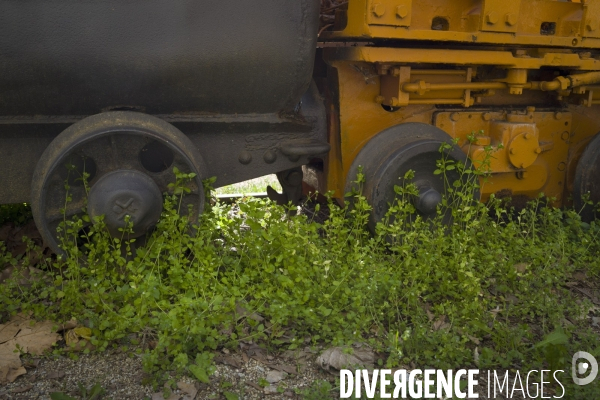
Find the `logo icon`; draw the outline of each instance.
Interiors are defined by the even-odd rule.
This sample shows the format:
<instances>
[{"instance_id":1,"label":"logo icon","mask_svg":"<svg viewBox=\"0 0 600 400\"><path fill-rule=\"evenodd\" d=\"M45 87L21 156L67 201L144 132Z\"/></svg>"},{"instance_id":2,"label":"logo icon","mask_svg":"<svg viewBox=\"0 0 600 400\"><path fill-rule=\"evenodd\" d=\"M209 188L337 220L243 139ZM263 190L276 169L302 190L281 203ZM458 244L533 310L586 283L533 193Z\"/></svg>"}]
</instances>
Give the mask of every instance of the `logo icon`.
<instances>
[{"instance_id":1,"label":"logo icon","mask_svg":"<svg viewBox=\"0 0 600 400\"><path fill-rule=\"evenodd\" d=\"M119 200L115 200L114 207L112 208L113 212L119 216L120 217L126 213L133 214L137 211L137 209L133 203L134 203L134 199L129 197L129 201L123 202Z\"/></svg>"},{"instance_id":2,"label":"logo icon","mask_svg":"<svg viewBox=\"0 0 600 400\"><path fill-rule=\"evenodd\" d=\"M575 353L572 359L572 376L574 383L581 386L586 385L592 382L597 377L598 373L598 363L596 359L589 353L582 351L578 351L580 352ZM578 377L585 374L589 372L588 377L582 378ZM578 361L582 359L586 361Z\"/></svg>"}]
</instances>

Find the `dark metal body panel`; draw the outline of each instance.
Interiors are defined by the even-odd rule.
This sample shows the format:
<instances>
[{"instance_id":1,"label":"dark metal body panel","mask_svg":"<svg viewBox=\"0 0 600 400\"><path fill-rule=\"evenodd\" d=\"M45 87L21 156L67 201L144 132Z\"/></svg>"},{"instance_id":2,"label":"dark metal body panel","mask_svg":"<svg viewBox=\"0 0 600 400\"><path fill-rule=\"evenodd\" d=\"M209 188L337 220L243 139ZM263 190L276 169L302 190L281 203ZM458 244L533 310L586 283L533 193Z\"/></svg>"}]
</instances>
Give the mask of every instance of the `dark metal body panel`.
<instances>
[{"instance_id":1,"label":"dark metal body panel","mask_svg":"<svg viewBox=\"0 0 600 400\"><path fill-rule=\"evenodd\" d=\"M186 134L199 151L207 167L209 176L216 176L217 180L214 186L218 187L307 164L313 157L307 156L296 159L284 154L281 149L285 143L327 142L325 106L314 84L302 98L294 112L287 114L197 115L161 114L158 117L172 124ZM31 202L30 194L31 180L38 160L51 141L60 133L74 123L85 117L79 116L39 117L0 117L0 189L0 203ZM243 165L239 160L242 151L250 155L252 161ZM269 163L265 162L265 154L269 151L276 155L275 161Z\"/></svg>"},{"instance_id":2,"label":"dark metal body panel","mask_svg":"<svg viewBox=\"0 0 600 400\"><path fill-rule=\"evenodd\" d=\"M121 107L131 107L135 110L152 114L203 112L227 114L240 113L268 113L293 108L308 87L312 70L318 27L319 2L315 0L205 0L1 0L0 8L0 115L89 115Z\"/></svg>"},{"instance_id":3,"label":"dark metal body panel","mask_svg":"<svg viewBox=\"0 0 600 400\"><path fill-rule=\"evenodd\" d=\"M326 122L323 102L314 86L310 88L316 45L320 2L316 0L206 0L0 0L0 188L0 203L29 202L31 181L37 161L53 139L70 125L90 115L113 110L130 110L151 114L173 124L189 137L205 160L210 176L217 176L216 187L299 166L310 161L311 156L291 157L280 150L282 144L316 141L326 143Z\"/></svg>"}]
</instances>

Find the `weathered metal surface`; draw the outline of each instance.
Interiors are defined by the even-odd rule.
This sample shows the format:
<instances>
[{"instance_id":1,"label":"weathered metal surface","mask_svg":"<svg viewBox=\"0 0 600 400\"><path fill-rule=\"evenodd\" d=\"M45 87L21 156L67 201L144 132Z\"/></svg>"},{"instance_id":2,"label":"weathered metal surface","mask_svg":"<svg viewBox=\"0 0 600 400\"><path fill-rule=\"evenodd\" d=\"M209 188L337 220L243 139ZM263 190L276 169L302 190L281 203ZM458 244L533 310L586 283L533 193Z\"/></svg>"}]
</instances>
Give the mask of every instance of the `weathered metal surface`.
<instances>
[{"instance_id":1,"label":"weathered metal surface","mask_svg":"<svg viewBox=\"0 0 600 400\"><path fill-rule=\"evenodd\" d=\"M61 234L56 230L62 220L83 214L87 196L86 187L90 187L90 206L88 210L91 218L106 214L107 227L113 235L119 236L119 229L125 226L125 214L130 216L135 228L133 237L138 237L146 233L156 222L162 208L162 193L171 191L169 184L175 182L173 168L177 167L182 173L195 173L196 177L188 182L189 193L183 194L181 202L181 211L189 214L192 221L197 220L204 207L204 192L201 180L207 177L205 163L187 137L173 126L160 119L144 114L128 112L110 112L88 117L72 125L59 135L45 150L36 166L31 187L31 201L33 216L46 244L56 252L60 252ZM157 142L163 148L158 157L146 158L144 152L155 152ZM84 173L89 174L87 185L83 182ZM164 162L155 163L158 159Z\"/></svg>"},{"instance_id":2,"label":"weathered metal surface","mask_svg":"<svg viewBox=\"0 0 600 400\"><path fill-rule=\"evenodd\" d=\"M266 113L293 109L310 84L318 26L319 0L241 0L182 1L162 0L131 1L115 0L100 1L44 0L22 1L2 0L0 18L0 115L89 115L108 110L130 110L156 114L203 112L228 114L241 113Z\"/></svg>"},{"instance_id":3,"label":"weathered metal surface","mask_svg":"<svg viewBox=\"0 0 600 400\"><path fill-rule=\"evenodd\" d=\"M305 93L294 113L223 115L190 115L164 114L156 116L173 125L185 134L193 144L194 149L202 155L206 165L206 175L218 177L214 186L218 187L307 164L313 157L324 157L323 151L327 149L326 117L323 102L314 85ZM0 176L0 203L31 202L30 188L35 166L45 149L58 134L84 117L76 116L49 117L37 116L33 117L0 117L0 168L3 172ZM275 155L275 159L271 164L264 161L267 153ZM99 147L97 151L102 152L107 150Z\"/></svg>"},{"instance_id":4,"label":"weathered metal surface","mask_svg":"<svg viewBox=\"0 0 600 400\"><path fill-rule=\"evenodd\" d=\"M267 188L267 194L270 199L280 205L286 205L290 203L294 205L298 205L301 199L302 191L303 171L301 167L297 167L289 170L278 172L276 176L282 188L282 193L279 193L269 185Z\"/></svg>"}]
</instances>

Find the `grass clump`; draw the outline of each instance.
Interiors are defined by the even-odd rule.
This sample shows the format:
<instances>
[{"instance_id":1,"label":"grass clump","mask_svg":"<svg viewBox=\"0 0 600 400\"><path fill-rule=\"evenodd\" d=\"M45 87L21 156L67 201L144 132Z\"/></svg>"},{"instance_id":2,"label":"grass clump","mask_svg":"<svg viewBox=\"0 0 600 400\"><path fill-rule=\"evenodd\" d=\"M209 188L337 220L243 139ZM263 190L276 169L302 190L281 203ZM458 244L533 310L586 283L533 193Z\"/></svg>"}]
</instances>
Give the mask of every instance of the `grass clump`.
<instances>
[{"instance_id":1,"label":"grass clump","mask_svg":"<svg viewBox=\"0 0 600 400\"><path fill-rule=\"evenodd\" d=\"M540 198L521 211L509 210L497 199L484 204L471 201L476 181L465 166L455 165L465 171L465 181L454 185L436 218L425 220L415 216L412 200L416 189L406 175L386 220L379 222L374 236L367 229L370 207L360 190L350 194L353 204L342 208L329 201L329 218L321 224L303 215L289 216L286 209L265 201L249 199L238 204L239 210L218 203L205 212L194 230L178 211L178 196L167 197L158 228L144 247L134 249L133 241L111 239L99 218L83 239L83 247L75 245L83 221L66 221L66 258L46 262L47 279L24 286L11 279L0 286L0 308L10 312L33 311L37 317L61 321L75 317L93 330L92 342L100 351L112 343L126 341L134 332L142 343L154 342L144 353L144 368L158 376L167 371L187 372L206 382L212 372L212 352L219 348L237 349L241 341L262 342L269 346L293 349L310 342L340 345L365 341L384 354L380 366L452 369L477 365L482 369L539 369L543 367L570 371L570 355L582 349L600 358L597 334L591 330L588 316L593 303L574 295L566 284L576 274L585 273L590 281L600 278L600 224L582 222L577 212L549 207ZM592 386L579 388L584 399L599 393ZM543 341L550 335L558 335L565 340ZM448 212L452 216L450 225L443 223ZM260 314L264 320L249 318L252 313ZM442 161L440 171L450 166Z\"/></svg>"}]
</instances>

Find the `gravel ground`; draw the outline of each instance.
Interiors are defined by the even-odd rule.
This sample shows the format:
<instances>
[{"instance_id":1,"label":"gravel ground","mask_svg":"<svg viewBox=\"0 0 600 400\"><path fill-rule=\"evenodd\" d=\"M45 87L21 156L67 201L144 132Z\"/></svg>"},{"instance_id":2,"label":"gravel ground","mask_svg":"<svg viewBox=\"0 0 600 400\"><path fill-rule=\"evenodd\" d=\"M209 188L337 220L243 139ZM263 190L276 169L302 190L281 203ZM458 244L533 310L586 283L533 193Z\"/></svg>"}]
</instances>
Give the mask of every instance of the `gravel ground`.
<instances>
[{"instance_id":1,"label":"gravel ground","mask_svg":"<svg viewBox=\"0 0 600 400\"><path fill-rule=\"evenodd\" d=\"M103 398L116 400L123 399L148 399L157 400L166 398L148 383L148 377L142 370L141 357L137 355L129 355L113 350L101 354L83 355L77 361L64 357L53 359L38 359L38 366L29 365L27 374L20 377L14 382L0 389L0 399L50 399L51 392L61 392L76 398L82 398L79 384L88 388L97 383L107 391ZM290 358L274 357L265 363L252 359L244 362L237 368L222 364L217 364L217 371L212 375L210 384L203 384L186 377L179 380L178 386L189 390L174 389L167 400L183 400L226 399L224 392L236 393L240 400L256 400L266 398L276 400L302 399L306 397L296 393L311 387L318 380L328 380L334 388L336 375L325 372L315 363L315 355L298 364L300 370L299 374L289 374L270 367L274 364L290 366ZM482 371L479 377L480 399L487 400L485 389L487 384L485 378L486 374ZM190 388L197 392L194 397L189 397ZM510 399L523 399L516 395ZM265 387L267 381L274 382ZM309 397L316 400L322 397ZM340 393L335 389L332 394ZM506 399L499 396L498 400Z\"/></svg>"},{"instance_id":2,"label":"gravel ground","mask_svg":"<svg viewBox=\"0 0 600 400\"><path fill-rule=\"evenodd\" d=\"M137 355L128 355L115 350L109 350L102 354L84 355L75 361L65 357L36 359L37 367L30 363L27 374L20 377L14 382L0 388L0 399L50 399L51 392L61 392L78 399L82 399L79 384L88 388L97 383L107 391L103 399L142 399L163 400L164 396L147 383L148 377L142 370L141 357ZM237 367L217 363L217 370L211 377L211 384L203 384L186 377L181 378L178 383L179 388L173 390L166 399L173 400L229 399L224 396L226 392L235 393L240 400L256 400L266 398L276 400L302 399L307 398L296 392L312 387L316 381L328 380L334 388L336 375L325 372L316 364L314 355L298 365L300 370L299 374L289 374L270 367L274 364L290 366L290 359L285 357L273 357L265 363L250 359ZM488 400L486 393L487 387L486 372L482 371L479 376L480 399ZM509 399L524 399L518 393ZM322 399L313 391L313 400ZM493 399L506 400L504 396L499 395ZM264 388L266 381L274 382ZM336 396L339 388L330 393ZM196 392L194 397L189 396L190 392Z\"/></svg>"},{"instance_id":3,"label":"gravel ground","mask_svg":"<svg viewBox=\"0 0 600 400\"><path fill-rule=\"evenodd\" d=\"M61 392L76 398L82 398L79 383L88 389L97 383L107 391L103 398L117 399L163 399L162 395L154 394L161 390L153 390L148 377L142 370L141 356L133 354L126 354L116 350L108 350L102 354L81 355L77 361L64 356L32 359L24 363L27 369L27 374L21 376L14 382L0 388L0 399L50 399L51 392ZM179 379L179 386L188 390L174 389L168 400L189 399L190 387L198 391L193 399L225 399L223 392L229 392L237 394L240 400L250 400L268 398L273 400L301 398L295 391L308 388L314 381L323 379L334 380L335 376L320 369L314 362L316 355L309 351L311 357L300 360L294 366L294 361L287 357L279 357L267 356L264 363L251 358L244 362L242 355L223 355L228 363L236 363L236 367L217 362L217 371L212 375L210 384L203 384L186 377ZM277 369L297 369L301 372L296 374L281 371ZM265 387L268 381L273 382Z\"/></svg>"}]
</instances>

